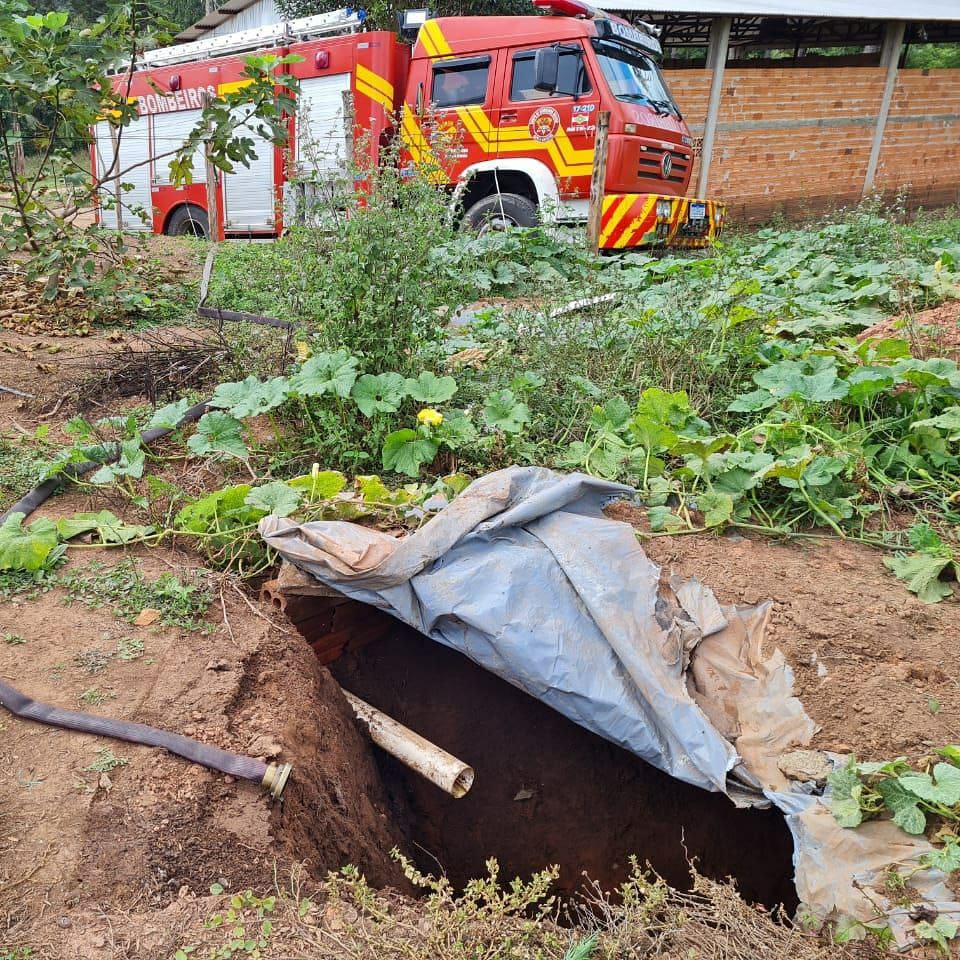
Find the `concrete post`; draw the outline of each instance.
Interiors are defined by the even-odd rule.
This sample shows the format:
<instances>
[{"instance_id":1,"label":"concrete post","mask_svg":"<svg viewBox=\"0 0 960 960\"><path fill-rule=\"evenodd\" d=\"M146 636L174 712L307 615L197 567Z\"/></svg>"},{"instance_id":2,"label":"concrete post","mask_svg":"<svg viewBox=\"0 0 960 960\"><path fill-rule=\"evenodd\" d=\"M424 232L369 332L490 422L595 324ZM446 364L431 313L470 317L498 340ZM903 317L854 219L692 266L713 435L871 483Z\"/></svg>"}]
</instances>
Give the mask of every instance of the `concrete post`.
<instances>
[{"instance_id":1,"label":"concrete post","mask_svg":"<svg viewBox=\"0 0 960 960\"><path fill-rule=\"evenodd\" d=\"M732 22L732 17L719 17L712 20L706 66L713 71L702 145L697 190L698 197L704 198L708 196L709 176L717 125L725 68L729 47L729 40Z\"/></svg>"},{"instance_id":2,"label":"concrete post","mask_svg":"<svg viewBox=\"0 0 960 960\"><path fill-rule=\"evenodd\" d=\"M873 190L879 158L895 86L905 29L905 21L892 21L887 24L881 56L881 65L886 67L885 85L878 114L862 192L864 197Z\"/></svg>"}]
</instances>

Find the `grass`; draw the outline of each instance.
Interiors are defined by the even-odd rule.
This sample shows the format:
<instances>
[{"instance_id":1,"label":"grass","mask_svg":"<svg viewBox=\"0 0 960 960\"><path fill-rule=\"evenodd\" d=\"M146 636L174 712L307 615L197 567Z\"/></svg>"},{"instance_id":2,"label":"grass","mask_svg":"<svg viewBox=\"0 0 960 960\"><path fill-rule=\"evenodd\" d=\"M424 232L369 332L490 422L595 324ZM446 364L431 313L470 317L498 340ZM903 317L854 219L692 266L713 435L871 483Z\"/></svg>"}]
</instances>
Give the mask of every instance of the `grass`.
<instances>
[{"instance_id":1,"label":"grass","mask_svg":"<svg viewBox=\"0 0 960 960\"><path fill-rule=\"evenodd\" d=\"M138 560L128 557L111 568L95 562L84 569L61 577L60 582L67 591L66 602L81 602L94 609L109 605L119 617L131 623L146 607L160 611L160 623L190 631L210 632L212 625L204 618L213 598L213 593L205 575L199 572L190 579L183 581L171 573L164 573L154 580L141 575ZM128 646L125 650L129 657L135 648Z\"/></svg>"},{"instance_id":2,"label":"grass","mask_svg":"<svg viewBox=\"0 0 960 960\"><path fill-rule=\"evenodd\" d=\"M447 881L419 874L398 856L422 896L419 901L371 888L357 869L347 866L316 887L296 868L288 882L266 893L249 890L229 894L217 883L210 890L218 902L204 921L185 934L174 960L246 956L259 949L265 955L320 955L336 960L371 956L383 960L475 960L480 957L502 960L620 960L625 957L670 958L711 957L726 960L750 960L767 956L790 956L798 960L825 960L853 956L844 945L826 943L743 902L733 885L710 881L692 872L692 891L682 893L637 867L618 891L604 892L590 887L568 908L561 924L561 910L551 890L557 872L550 867L528 879L501 882L496 861L487 862L488 873L469 882L461 893L453 890Z\"/></svg>"},{"instance_id":3,"label":"grass","mask_svg":"<svg viewBox=\"0 0 960 960\"><path fill-rule=\"evenodd\" d=\"M113 751L109 748L98 748L96 751L96 760L84 769L87 771L101 773L108 773L120 766L128 765L129 759L124 757L115 755Z\"/></svg>"}]
</instances>

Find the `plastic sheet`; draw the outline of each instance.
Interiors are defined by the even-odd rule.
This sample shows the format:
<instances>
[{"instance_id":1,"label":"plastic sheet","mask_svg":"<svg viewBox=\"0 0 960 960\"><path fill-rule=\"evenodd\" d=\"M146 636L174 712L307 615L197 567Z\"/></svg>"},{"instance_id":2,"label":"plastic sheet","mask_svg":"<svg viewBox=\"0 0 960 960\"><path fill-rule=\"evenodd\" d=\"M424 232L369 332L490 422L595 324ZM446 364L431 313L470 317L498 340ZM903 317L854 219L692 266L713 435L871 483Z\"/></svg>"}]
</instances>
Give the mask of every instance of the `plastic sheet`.
<instances>
[{"instance_id":1,"label":"plastic sheet","mask_svg":"<svg viewBox=\"0 0 960 960\"><path fill-rule=\"evenodd\" d=\"M347 522L298 523L270 516L260 522L264 539L285 558L341 593L385 610L434 639L454 649L588 729L634 753L677 778L709 790L731 792L743 803L745 785L749 802L767 805L761 789L787 787L775 759L789 744L807 741L814 727L791 692L792 676L781 655L765 659L761 647L767 607L722 609L709 589L696 581L661 583L660 568L646 556L630 526L604 517L601 508L611 498L634 494L631 488L578 474L564 475L533 467L502 470L479 479L418 531L402 539Z\"/></svg>"}]
</instances>

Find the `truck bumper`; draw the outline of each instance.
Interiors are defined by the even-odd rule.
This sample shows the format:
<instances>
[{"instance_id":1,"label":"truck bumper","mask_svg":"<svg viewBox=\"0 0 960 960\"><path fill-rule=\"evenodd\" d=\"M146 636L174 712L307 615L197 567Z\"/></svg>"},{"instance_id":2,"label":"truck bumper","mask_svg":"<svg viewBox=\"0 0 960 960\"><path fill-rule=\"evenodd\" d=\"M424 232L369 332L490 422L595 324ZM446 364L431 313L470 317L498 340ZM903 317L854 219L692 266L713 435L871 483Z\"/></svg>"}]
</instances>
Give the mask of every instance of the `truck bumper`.
<instances>
[{"instance_id":1,"label":"truck bumper","mask_svg":"<svg viewBox=\"0 0 960 960\"><path fill-rule=\"evenodd\" d=\"M603 201L599 246L601 250L626 249L648 246L697 247L707 246L721 234L724 218L724 205L715 201L650 194L606 194Z\"/></svg>"}]
</instances>

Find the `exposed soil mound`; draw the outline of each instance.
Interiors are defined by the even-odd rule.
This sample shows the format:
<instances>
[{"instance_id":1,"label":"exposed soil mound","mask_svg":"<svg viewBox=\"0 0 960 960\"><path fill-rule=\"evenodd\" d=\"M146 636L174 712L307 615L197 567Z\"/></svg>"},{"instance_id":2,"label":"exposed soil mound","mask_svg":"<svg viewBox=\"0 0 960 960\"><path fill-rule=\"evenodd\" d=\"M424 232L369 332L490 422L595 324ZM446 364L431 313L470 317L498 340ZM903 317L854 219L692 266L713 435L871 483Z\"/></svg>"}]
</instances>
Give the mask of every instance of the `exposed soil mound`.
<instances>
[{"instance_id":1,"label":"exposed soil mound","mask_svg":"<svg viewBox=\"0 0 960 960\"><path fill-rule=\"evenodd\" d=\"M937 307L914 314L887 318L862 331L857 338L861 342L869 338L900 337L908 340L917 347L919 355L960 359L960 300L949 300Z\"/></svg>"}]
</instances>

